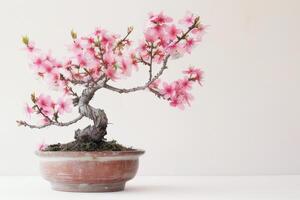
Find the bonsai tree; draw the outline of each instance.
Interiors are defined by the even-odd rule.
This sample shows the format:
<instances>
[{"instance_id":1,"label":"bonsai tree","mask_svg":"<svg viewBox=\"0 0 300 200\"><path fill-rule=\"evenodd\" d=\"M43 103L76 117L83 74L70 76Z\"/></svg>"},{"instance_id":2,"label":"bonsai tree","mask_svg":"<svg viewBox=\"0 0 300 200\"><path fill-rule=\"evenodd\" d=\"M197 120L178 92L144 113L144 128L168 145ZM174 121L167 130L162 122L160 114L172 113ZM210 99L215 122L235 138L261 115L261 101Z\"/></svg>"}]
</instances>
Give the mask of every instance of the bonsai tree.
<instances>
[{"instance_id":1,"label":"bonsai tree","mask_svg":"<svg viewBox=\"0 0 300 200\"><path fill-rule=\"evenodd\" d=\"M122 146L114 142L108 143L105 138L107 131L108 119L104 110L90 105L91 100L99 89L110 90L114 92L124 94L144 90L152 93L159 98L169 102L171 106L183 109L193 98L190 92L193 83L198 82L201 86L202 71L194 67L190 67L183 71L183 78L170 83L161 80L162 75L167 69L169 60L178 58L186 54L190 54L192 50L201 40L205 27L200 22L199 17L189 12L178 24L173 23L173 19L162 13L149 15L148 24L144 32L144 36L135 46L129 37L134 28L129 27L124 37L110 33L103 29L97 27L94 32L86 36L78 37L77 32L71 31L72 42L69 46L70 56L66 59L60 61L48 53L44 53L25 35L22 40L31 59L31 67L35 74L60 93L61 97L56 100L45 94L31 94L31 104L26 104L25 110L29 118L33 113L41 120L40 124L22 120L17 121L18 125L38 129L54 126L68 126L74 124L85 117L93 121L93 124L75 131L75 141L65 144L51 145L41 150L93 150L109 148L115 150L122 150ZM146 69L149 76L144 85L128 88L119 88L113 85L121 78L130 77L133 70ZM71 121L63 122L60 119L63 114L71 111L74 106L78 108L78 116Z\"/></svg>"}]
</instances>

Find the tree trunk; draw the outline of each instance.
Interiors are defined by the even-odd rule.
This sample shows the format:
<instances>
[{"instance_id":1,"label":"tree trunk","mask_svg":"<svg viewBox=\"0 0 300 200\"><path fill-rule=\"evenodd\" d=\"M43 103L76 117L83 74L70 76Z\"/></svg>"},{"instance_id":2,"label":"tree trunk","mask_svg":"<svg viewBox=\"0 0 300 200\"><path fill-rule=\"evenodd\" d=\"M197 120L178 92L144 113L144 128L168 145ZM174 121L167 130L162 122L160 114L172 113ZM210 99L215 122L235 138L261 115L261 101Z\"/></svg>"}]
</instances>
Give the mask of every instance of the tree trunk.
<instances>
[{"instance_id":1,"label":"tree trunk","mask_svg":"<svg viewBox=\"0 0 300 200\"><path fill-rule=\"evenodd\" d=\"M100 109L97 109L89 105L90 100L93 98L95 92L95 88L87 88L83 90L82 95L79 99L79 113L88 118L92 120L93 120L94 124L88 126L82 130L79 129L75 131L75 138L77 141L84 142L101 142L106 134L107 134L106 130L108 122L108 120L104 110Z\"/></svg>"}]
</instances>

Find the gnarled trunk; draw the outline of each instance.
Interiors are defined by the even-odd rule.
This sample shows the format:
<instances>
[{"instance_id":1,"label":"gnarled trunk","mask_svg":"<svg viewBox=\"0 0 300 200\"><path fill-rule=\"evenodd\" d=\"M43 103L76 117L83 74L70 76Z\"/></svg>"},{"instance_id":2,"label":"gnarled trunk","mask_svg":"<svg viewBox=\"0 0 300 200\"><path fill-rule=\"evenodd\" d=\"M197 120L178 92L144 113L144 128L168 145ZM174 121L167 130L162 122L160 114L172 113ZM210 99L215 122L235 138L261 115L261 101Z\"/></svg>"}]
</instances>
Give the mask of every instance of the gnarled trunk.
<instances>
[{"instance_id":1,"label":"gnarled trunk","mask_svg":"<svg viewBox=\"0 0 300 200\"><path fill-rule=\"evenodd\" d=\"M79 129L75 131L75 138L77 141L86 142L91 142L89 141L97 142L101 142L106 134L107 134L106 130L108 122L108 120L104 110L95 108L89 105L90 100L93 98L95 92L95 88L88 88L84 89L78 103L79 107L79 113L88 118L92 120L93 120L94 124L88 126L82 130Z\"/></svg>"}]
</instances>

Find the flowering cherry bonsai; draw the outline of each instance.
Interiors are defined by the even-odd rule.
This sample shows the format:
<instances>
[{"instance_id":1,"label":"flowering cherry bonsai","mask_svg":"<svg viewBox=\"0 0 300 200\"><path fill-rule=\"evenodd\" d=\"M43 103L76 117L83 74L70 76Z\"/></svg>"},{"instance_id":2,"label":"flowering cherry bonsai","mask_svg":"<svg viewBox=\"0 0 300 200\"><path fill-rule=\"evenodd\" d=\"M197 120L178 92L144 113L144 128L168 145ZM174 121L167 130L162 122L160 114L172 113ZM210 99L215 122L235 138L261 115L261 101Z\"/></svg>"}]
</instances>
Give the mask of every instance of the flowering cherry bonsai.
<instances>
[{"instance_id":1,"label":"flowering cherry bonsai","mask_svg":"<svg viewBox=\"0 0 300 200\"><path fill-rule=\"evenodd\" d=\"M168 61L173 58L178 58L187 53L190 54L192 50L201 40L205 27L200 22L199 17L191 13L187 13L185 17L175 24L172 18L162 13L156 14L149 14L148 25L144 32L144 36L135 47L129 37L134 28L129 27L124 37L110 33L103 29L96 28L94 32L86 36L78 37L76 32L70 31L73 41L69 48L71 54L66 60L58 60L48 53L41 52L27 36L22 38L31 59L31 67L36 75L47 82L51 87L60 92L61 97L56 100L45 94L31 94L31 105L26 104L25 111L29 117L33 114L41 120L40 124L21 120L16 122L21 126L39 129L51 126L68 126L77 122L84 117L91 119L94 124L75 131L75 141L65 144L59 144L41 147L40 150L60 150L64 151L77 150L81 151L90 150L122 150L123 146L105 140L106 131L108 120L104 110L91 106L90 101L99 89L110 90L117 93L129 93L144 90L151 92L159 98L168 101L171 106L183 109L185 105L189 105L193 97L190 93L193 82L201 85L202 71L194 66L183 71L184 77L171 83L164 82L160 78L168 67ZM149 76L144 85L128 88L119 88L112 85L120 79L131 76L133 70L137 70L145 67ZM78 107L79 116L68 122L59 121L62 115L71 111L73 107ZM82 89L81 93L77 93L78 89Z\"/></svg>"}]
</instances>

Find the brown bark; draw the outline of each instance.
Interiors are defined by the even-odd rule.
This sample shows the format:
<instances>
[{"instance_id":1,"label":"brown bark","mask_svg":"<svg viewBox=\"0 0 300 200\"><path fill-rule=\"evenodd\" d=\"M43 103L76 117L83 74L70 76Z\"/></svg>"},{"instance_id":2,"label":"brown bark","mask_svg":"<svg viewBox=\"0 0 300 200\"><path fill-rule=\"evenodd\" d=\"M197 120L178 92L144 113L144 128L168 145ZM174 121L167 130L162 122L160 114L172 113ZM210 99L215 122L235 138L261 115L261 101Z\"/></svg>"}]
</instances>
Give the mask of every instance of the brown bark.
<instances>
[{"instance_id":1,"label":"brown bark","mask_svg":"<svg viewBox=\"0 0 300 200\"><path fill-rule=\"evenodd\" d=\"M105 138L103 137L107 134L106 130L108 122L108 120L104 110L95 108L88 104L93 97L96 90L95 88L87 88L85 89L84 89L81 96L79 100L79 113L84 116L92 120L93 120L94 125L90 125L83 129L82 130L78 129L75 132L75 139L79 141L86 142L92 141L95 142L100 142Z\"/></svg>"}]
</instances>

